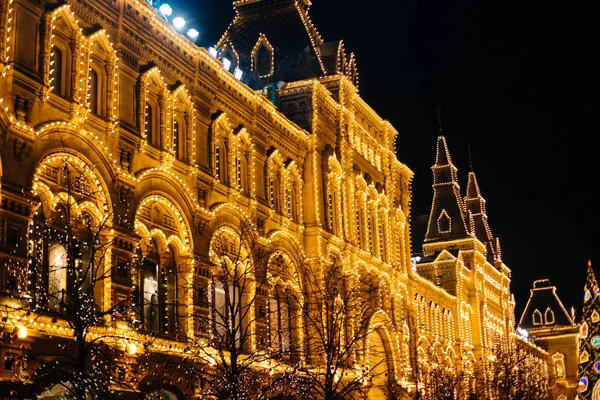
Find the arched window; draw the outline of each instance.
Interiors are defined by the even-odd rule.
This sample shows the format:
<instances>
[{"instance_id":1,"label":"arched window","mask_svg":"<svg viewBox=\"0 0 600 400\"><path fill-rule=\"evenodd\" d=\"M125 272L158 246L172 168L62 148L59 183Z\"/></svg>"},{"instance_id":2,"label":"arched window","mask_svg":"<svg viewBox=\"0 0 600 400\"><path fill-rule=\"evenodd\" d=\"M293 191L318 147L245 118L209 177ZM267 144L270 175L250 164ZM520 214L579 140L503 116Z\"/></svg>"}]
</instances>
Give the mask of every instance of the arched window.
<instances>
[{"instance_id":1,"label":"arched window","mask_svg":"<svg viewBox=\"0 0 600 400\"><path fill-rule=\"evenodd\" d=\"M542 315L540 311L536 309L533 313L533 317L532 315L534 325L540 325L543 323L542 319Z\"/></svg>"},{"instance_id":2,"label":"arched window","mask_svg":"<svg viewBox=\"0 0 600 400\"><path fill-rule=\"evenodd\" d=\"M53 92L64 96L66 91L63 85L63 53L55 44L52 48L50 63L49 82L51 88Z\"/></svg>"},{"instance_id":3,"label":"arched window","mask_svg":"<svg viewBox=\"0 0 600 400\"><path fill-rule=\"evenodd\" d=\"M88 86L89 108L91 112L97 115L100 115L100 108L99 110L100 100L99 80L98 73L94 69L90 69Z\"/></svg>"}]
</instances>

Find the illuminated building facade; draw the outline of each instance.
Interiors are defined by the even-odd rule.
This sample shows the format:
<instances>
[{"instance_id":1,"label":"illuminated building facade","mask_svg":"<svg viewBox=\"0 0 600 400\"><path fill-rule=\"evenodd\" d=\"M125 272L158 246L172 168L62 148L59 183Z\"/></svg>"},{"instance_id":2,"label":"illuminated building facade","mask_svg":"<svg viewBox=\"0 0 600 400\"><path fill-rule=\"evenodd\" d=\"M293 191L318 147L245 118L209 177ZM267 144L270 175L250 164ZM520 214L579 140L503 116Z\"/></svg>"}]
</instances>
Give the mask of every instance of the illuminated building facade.
<instances>
[{"instance_id":1,"label":"illuminated building facade","mask_svg":"<svg viewBox=\"0 0 600 400\"><path fill-rule=\"evenodd\" d=\"M579 354L580 325L575 322L574 310L569 314L557 294L556 287L552 285L548 279L536 280L530 292L530 297L519 322L519 328L524 330L531 339L548 353L548 366L550 379L556 398L561 400L574 399L577 393Z\"/></svg>"},{"instance_id":2,"label":"illuminated building facade","mask_svg":"<svg viewBox=\"0 0 600 400\"><path fill-rule=\"evenodd\" d=\"M34 290L59 291L69 277L49 274L48 265L58 266L64 251L58 240L38 244L32 226L58 223L64 216L65 178L77 171L80 178L73 218L102 220L102 216L111 213L109 236L116 240L102 266L112 273L94 293L95 304L102 310L136 290L147 335L159 334L167 347L184 350L186 338L206 334L207 327L198 325L189 315L203 312L207 304L197 297L210 291L213 264L208 261L212 238L240 221L251 221L265 246L277 238L281 256L297 267L321 268L332 255L344 253L344 265L366 280L377 281L378 295L369 318L370 333L364 342L363 363L376 363L383 372L370 386L372 398L382 398L390 381L410 389L434 360L471 374L488 369L491 353L499 343L516 341L509 269L501 260L499 242L491 233L475 174L470 172L466 198L460 196L457 175L442 134L438 139L434 176L434 198L421 261L411 264L409 216L411 170L397 159L395 152L396 129L378 116L359 95L355 56L347 53L342 42L324 42L308 17L308 0L243 0L235 2L235 19L213 50L200 49L173 28L150 3L140 0L66 1L0 0L0 135L1 139L0 280L3 309L20 296L36 296ZM27 382L27 367L13 363L69 333L59 322L41 319L1 348L0 380ZM200 390L169 381L173 395L189 397ZM140 250L155 264L125 271ZM12 314L4 312L2 330L21 333ZM368 360L369 346L386 349L382 360ZM144 383L165 382L170 378L142 376ZM28 260L38 253L44 262L39 265ZM194 282L193 288L180 288L180 281Z\"/></svg>"}]
</instances>

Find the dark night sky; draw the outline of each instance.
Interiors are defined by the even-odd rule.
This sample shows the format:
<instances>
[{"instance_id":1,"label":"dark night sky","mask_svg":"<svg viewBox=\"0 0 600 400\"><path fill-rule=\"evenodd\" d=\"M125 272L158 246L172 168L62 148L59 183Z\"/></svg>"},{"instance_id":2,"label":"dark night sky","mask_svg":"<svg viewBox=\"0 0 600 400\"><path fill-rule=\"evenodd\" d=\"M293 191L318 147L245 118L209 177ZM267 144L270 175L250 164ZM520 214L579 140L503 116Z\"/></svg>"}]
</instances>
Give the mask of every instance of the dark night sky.
<instances>
[{"instance_id":1,"label":"dark night sky","mask_svg":"<svg viewBox=\"0 0 600 400\"><path fill-rule=\"evenodd\" d=\"M504 261L512 270L512 286L517 302L517 322L528 298L533 279L548 277L557 287L565 306L581 308L587 258L600 265L599 238L598 186L596 137L600 115L599 84L599 6L579 0L543 2L539 1L411 0L389 1L314 0L310 16L326 42L344 38L346 50L357 53L361 94L382 117L391 121L400 133L397 142L397 156L415 172L413 215L428 213L432 196L430 167L435 159L435 107L440 104L445 135L464 190L468 168L467 143L471 146L473 163L487 207L492 232L501 239ZM171 3L175 11L185 13L191 24L202 32L199 41L202 46L213 45L228 26L233 13L231 0L176 0Z\"/></svg>"}]
</instances>

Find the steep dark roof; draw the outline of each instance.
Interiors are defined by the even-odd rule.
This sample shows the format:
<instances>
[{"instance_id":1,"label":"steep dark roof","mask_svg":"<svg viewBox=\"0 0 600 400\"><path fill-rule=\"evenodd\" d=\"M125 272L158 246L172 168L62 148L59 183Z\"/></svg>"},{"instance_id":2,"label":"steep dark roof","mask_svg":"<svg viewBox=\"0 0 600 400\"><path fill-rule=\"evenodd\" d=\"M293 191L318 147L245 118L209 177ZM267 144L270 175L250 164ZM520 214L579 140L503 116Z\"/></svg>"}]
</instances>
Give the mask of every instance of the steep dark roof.
<instances>
[{"instance_id":1,"label":"steep dark roof","mask_svg":"<svg viewBox=\"0 0 600 400\"><path fill-rule=\"evenodd\" d=\"M552 285L548 279L534 281L534 285L530 292L530 297L519 322L519 326L528 330L553 327L571 327L575 326L574 322L557 295L556 291L556 287ZM538 316L534 322L534 313Z\"/></svg>"},{"instance_id":2,"label":"steep dark roof","mask_svg":"<svg viewBox=\"0 0 600 400\"><path fill-rule=\"evenodd\" d=\"M216 45L219 52L231 46L239 57L239 67L248 73L253 73L253 51L260 37L264 37L273 48L274 74L267 79L254 77L255 83L259 86L265 82L292 81L339 73L343 73L356 84L349 62L351 58L345 55L341 41L325 43L308 16L310 2L306 0L243 0L234 2L235 16L231 24Z\"/></svg>"},{"instance_id":3,"label":"steep dark roof","mask_svg":"<svg viewBox=\"0 0 600 400\"><path fill-rule=\"evenodd\" d=\"M437 140L437 148L436 161L432 168L434 179L434 197L426 235L425 242L429 242L443 240L455 239L470 236L465 221L465 210L463 200L460 194L460 189L457 177L457 168L453 165L444 135L440 135ZM448 220L447 228L440 224L440 220Z\"/></svg>"}]
</instances>

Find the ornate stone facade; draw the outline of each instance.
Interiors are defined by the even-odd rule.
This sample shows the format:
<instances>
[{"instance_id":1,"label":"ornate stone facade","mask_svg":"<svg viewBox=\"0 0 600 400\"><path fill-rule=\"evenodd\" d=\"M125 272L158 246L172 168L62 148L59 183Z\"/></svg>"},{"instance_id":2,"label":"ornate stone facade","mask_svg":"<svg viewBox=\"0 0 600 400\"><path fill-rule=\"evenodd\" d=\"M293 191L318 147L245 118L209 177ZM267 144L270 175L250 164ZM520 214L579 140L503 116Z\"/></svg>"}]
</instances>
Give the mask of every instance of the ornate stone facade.
<instances>
[{"instance_id":1,"label":"ornate stone facade","mask_svg":"<svg viewBox=\"0 0 600 400\"><path fill-rule=\"evenodd\" d=\"M298 267L320 268L335 255L343 254L343 266L378 280L378 294L368 318L370 333L362 347L377 346L385 349L383 379L414 389L416 370L423 370L434 356L455 370L482 371L488 368L490 353L501 340L514 341L514 305L510 290L510 270L501 260L498 242L492 239L474 174L470 176L467 198L461 199L456 176L443 136L439 137L434 176L435 196L422 260L411 264L409 221L412 171L395 157L397 131L390 123L380 118L358 94L355 56L346 54L342 42L325 43L308 20L308 2L238 1L236 21L260 14L264 2L279 10L296 29L290 43L282 43L279 30L255 32L249 23L232 26L217 45L218 57L228 56L249 75L240 82L219 60L178 33L144 0L66 1L0 0L0 99L1 180L0 205L0 289L4 306L40 286L53 284L41 264L37 281L28 259L35 257L34 228L36 221L56 221L68 196L64 178L75 171L81 176L73 213L99 219L111 213L109 233L116 243L102 265L112 276L93 293L98 308L106 309L144 283L143 269L121 270L131 263L138 251L157 255L156 262L174 272L175 279L164 274L165 298L177 297L177 309L164 309L164 315L170 315L163 341L184 351L185 338L207 333L190 315L205 308L195 287L209 288L214 266L210 261L211 238L225 226L237 226L242 220L252 224L265 247L276 239L282 248L277 250ZM12 340L0 349L1 360L36 353L36 342L45 343L67 334L62 324L43 319L44 329L29 328L28 338ZM25 380L26 368L17 375L12 364L0 362L0 380ZM5 312L1 328L8 332L17 328L14 315ZM183 280L194 282L194 289L176 287ZM300 61L280 64L284 53L288 62L295 53ZM382 389L375 388L371 397L384 396Z\"/></svg>"}]
</instances>

